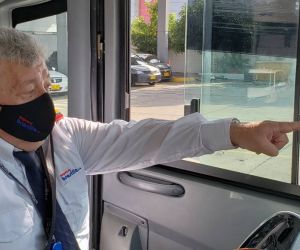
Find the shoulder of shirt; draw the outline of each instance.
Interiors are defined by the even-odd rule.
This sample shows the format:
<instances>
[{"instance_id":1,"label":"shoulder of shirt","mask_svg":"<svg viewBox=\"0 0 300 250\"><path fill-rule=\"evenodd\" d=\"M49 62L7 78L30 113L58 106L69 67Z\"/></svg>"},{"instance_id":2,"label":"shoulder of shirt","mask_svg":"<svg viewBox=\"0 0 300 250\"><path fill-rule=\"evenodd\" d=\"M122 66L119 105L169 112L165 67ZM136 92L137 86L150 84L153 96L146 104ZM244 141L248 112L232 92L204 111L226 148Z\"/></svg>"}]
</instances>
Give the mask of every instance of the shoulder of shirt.
<instances>
[{"instance_id":1,"label":"shoulder of shirt","mask_svg":"<svg viewBox=\"0 0 300 250\"><path fill-rule=\"evenodd\" d=\"M55 122L56 124L60 124L62 122L76 122L74 123L78 122L77 123L81 121L85 121L82 119L81 119L73 117L64 116L58 109L55 109Z\"/></svg>"},{"instance_id":2,"label":"shoulder of shirt","mask_svg":"<svg viewBox=\"0 0 300 250\"><path fill-rule=\"evenodd\" d=\"M86 120L80 119L78 118L65 116L60 112L56 109L55 112L56 112L55 123L55 127L66 127L79 126L77 125L82 124L87 121Z\"/></svg>"}]
</instances>

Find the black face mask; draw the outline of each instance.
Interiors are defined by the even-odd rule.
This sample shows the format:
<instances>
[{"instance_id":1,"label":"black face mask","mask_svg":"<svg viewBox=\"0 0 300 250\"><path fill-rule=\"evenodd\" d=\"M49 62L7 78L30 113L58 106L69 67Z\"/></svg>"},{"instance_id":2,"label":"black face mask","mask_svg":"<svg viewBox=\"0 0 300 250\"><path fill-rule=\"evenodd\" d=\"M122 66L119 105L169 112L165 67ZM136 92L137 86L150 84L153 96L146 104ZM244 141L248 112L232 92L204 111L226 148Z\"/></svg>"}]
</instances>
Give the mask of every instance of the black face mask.
<instances>
[{"instance_id":1,"label":"black face mask","mask_svg":"<svg viewBox=\"0 0 300 250\"><path fill-rule=\"evenodd\" d=\"M51 132L54 126L55 120L55 112L53 103L48 93L46 93L34 100L23 104L17 105L0 105L0 128L9 134L17 138L30 142L35 142L44 140Z\"/></svg>"}]
</instances>

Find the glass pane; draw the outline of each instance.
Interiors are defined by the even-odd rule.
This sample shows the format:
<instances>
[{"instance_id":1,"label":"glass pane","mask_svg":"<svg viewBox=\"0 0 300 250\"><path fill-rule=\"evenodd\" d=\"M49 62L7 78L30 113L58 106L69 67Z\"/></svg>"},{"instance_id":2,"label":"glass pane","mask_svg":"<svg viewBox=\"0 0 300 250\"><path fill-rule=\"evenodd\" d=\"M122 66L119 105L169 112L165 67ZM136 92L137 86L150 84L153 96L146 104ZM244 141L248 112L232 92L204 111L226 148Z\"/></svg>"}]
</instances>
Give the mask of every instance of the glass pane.
<instances>
[{"instance_id":1,"label":"glass pane","mask_svg":"<svg viewBox=\"0 0 300 250\"><path fill-rule=\"evenodd\" d=\"M243 121L277 120L282 121L293 120L295 82L297 37L299 5L298 1L274 0L189 0L187 11L187 28L186 75L194 77L194 82L185 84L185 104L189 104L192 98L201 99L201 113L210 120L231 117L236 117ZM204 164L290 183L291 175L292 147L292 135L289 135L290 143L283 149L278 157L273 158L252 153L241 149L218 152L214 154L187 160L195 161Z\"/></svg>"},{"instance_id":2,"label":"glass pane","mask_svg":"<svg viewBox=\"0 0 300 250\"><path fill-rule=\"evenodd\" d=\"M49 70L51 81L50 93L54 102L56 110L67 116L68 110L68 66L67 55L68 51L67 40L67 16L66 12L61 14L18 24L16 27L16 29L26 32L35 37L36 40L43 46L44 52L46 56L46 63Z\"/></svg>"},{"instance_id":3,"label":"glass pane","mask_svg":"<svg viewBox=\"0 0 300 250\"><path fill-rule=\"evenodd\" d=\"M131 0L131 24L132 40L131 50L132 54L131 59L131 112L130 117L134 120L149 118L169 119L171 120L181 118L184 114L184 86L183 82L184 70L184 57L185 19L184 17L186 0L179 1L175 0L160 1L161 5L157 1ZM159 30L161 34L165 35L169 40L159 44L158 31L159 22L164 29ZM182 42L180 47L181 51L175 51L174 48L178 43L178 39ZM168 57L164 58L160 55L168 53ZM170 38L177 41L174 46ZM177 31L175 27L183 27ZM177 33L176 37L169 35ZM158 16L159 11L161 15Z\"/></svg>"}]
</instances>

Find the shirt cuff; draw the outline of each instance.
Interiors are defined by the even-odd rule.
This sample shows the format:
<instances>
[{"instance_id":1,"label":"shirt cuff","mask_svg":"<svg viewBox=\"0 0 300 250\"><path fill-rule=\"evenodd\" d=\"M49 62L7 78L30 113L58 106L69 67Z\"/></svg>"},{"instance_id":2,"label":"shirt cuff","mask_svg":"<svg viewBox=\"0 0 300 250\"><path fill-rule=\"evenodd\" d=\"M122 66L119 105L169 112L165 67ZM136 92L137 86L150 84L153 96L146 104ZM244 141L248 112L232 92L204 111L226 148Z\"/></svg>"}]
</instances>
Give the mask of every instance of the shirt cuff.
<instances>
[{"instance_id":1,"label":"shirt cuff","mask_svg":"<svg viewBox=\"0 0 300 250\"><path fill-rule=\"evenodd\" d=\"M214 151L232 149L237 148L232 145L230 138L230 126L232 121L232 117L227 119L223 119L207 122L201 125L202 139L202 144L208 149L212 151Z\"/></svg>"}]
</instances>

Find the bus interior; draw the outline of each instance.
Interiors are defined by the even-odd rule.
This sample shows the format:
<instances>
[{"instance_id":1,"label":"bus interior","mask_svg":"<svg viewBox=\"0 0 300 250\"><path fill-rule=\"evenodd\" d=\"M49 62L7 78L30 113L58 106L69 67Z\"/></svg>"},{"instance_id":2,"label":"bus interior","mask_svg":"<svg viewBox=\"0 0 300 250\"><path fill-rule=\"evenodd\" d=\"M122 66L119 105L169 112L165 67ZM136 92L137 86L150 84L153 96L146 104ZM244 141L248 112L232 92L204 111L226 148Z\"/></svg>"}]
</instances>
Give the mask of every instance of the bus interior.
<instances>
[{"instance_id":1,"label":"bus interior","mask_svg":"<svg viewBox=\"0 0 300 250\"><path fill-rule=\"evenodd\" d=\"M299 64L299 0L160 0L154 1L126 0L0 0L0 26L12 27L32 35L45 47L52 85L50 89L56 108L66 116L82 118L102 122L109 122L115 119L138 120L148 118L175 119L193 112L200 112L210 120L236 116L241 121L278 120L299 120L300 69ZM290 142L277 157L273 158L238 149L218 152L213 154L150 167L146 169L87 177L89 181L91 235L90 240L90 249L99 250L230 250L245 247L256 249L299 249L299 228L300 200L299 173L299 135L295 133L289 136ZM142 50L138 35L139 24L144 23L146 32L151 33L152 16L146 10L151 4L158 8L154 52ZM132 79L144 70L135 70L131 64L133 54L149 68L154 70L149 80L132 84ZM148 53L153 54L170 69L163 71L163 66L148 65L141 57ZM171 77L164 81L156 75Z\"/></svg>"}]
</instances>

